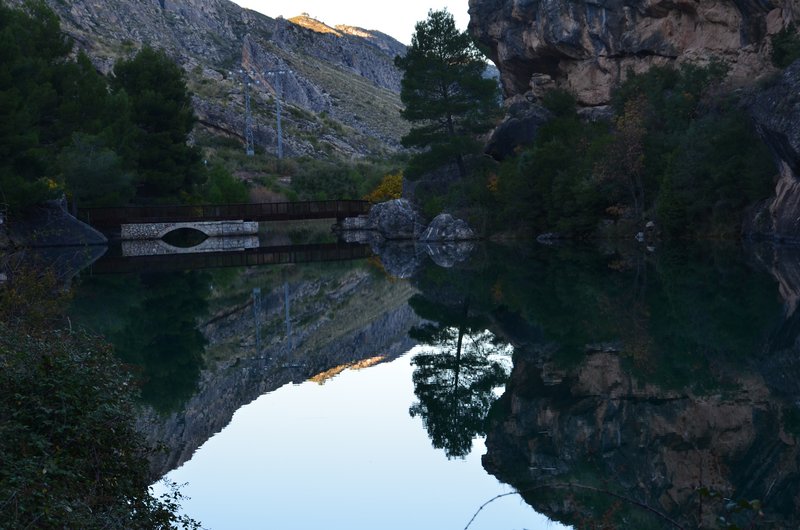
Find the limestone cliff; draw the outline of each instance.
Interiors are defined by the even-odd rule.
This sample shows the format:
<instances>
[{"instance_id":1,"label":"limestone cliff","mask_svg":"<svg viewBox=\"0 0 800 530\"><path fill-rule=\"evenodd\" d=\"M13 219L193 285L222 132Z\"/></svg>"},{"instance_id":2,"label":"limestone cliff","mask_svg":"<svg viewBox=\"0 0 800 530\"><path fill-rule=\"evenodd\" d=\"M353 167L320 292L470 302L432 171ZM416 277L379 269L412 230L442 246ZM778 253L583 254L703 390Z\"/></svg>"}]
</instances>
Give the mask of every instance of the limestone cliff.
<instances>
[{"instance_id":1,"label":"limestone cliff","mask_svg":"<svg viewBox=\"0 0 800 530\"><path fill-rule=\"evenodd\" d=\"M244 140L244 102L240 69L246 70L252 78L256 149L271 149L275 144L275 115L274 96L279 90L286 106L284 130L286 152L291 155L319 157L331 155L360 156L396 149L406 128L400 117L399 85L401 76L393 64L394 56L405 53L405 45L379 32L350 27L330 28L305 16L290 20L271 18L240 7L227 0L120 0L113 2L47 0L48 5L61 17L63 28L91 58L100 71L108 74L118 58L132 56L143 44L163 49L185 69L201 125L209 131ZM280 87L267 70L286 70Z\"/></svg>"},{"instance_id":2,"label":"limestone cliff","mask_svg":"<svg viewBox=\"0 0 800 530\"><path fill-rule=\"evenodd\" d=\"M611 89L630 71L641 72L654 65L689 62L704 63L714 57L730 65L731 84L750 82L771 69L769 59L770 43L768 37L797 19L800 14L800 4L795 0L718 0L710 1L682 0L470 0L470 32L488 48L490 57L500 70L506 97L539 90L553 84L572 90L582 104L589 106L607 104Z\"/></svg>"}]
</instances>

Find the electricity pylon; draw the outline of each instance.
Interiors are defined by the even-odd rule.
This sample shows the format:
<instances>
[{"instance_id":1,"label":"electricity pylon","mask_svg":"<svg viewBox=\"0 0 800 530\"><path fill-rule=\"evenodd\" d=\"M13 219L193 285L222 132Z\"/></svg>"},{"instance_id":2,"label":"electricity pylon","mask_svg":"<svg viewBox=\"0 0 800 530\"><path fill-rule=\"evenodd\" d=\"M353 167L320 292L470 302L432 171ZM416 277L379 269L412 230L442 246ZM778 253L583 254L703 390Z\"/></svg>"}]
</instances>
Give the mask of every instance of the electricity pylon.
<instances>
[{"instance_id":1,"label":"electricity pylon","mask_svg":"<svg viewBox=\"0 0 800 530\"><path fill-rule=\"evenodd\" d=\"M281 118L281 100L282 94L283 76L288 73L288 70L279 69L277 70L269 70L264 73L270 77L274 76L276 80L274 87L276 104L276 114L277 152L277 158L282 160L283 156L282 131Z\"/></svg>"}]
</instances>

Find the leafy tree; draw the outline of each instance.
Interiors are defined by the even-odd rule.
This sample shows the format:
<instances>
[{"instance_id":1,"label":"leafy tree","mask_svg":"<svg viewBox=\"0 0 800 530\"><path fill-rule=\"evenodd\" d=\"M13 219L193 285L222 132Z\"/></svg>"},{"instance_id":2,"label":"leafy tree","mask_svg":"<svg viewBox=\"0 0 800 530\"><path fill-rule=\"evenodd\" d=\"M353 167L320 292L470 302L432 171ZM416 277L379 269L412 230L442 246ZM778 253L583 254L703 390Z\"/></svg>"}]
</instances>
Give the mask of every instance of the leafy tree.
<instances>
[{"instance_id":1,"label":"leafy tree","mask_svg":"<svg viewBox=\"0 0 800 530\"><path fill-rule=\"evenodd\" d=\"M374 203L400 198L402 194L403 180L403 176L402 172L393 172L385 175L378 186L369 193L364 196L364 199Z\"/></svg>"},{"instance_id":2,"label":"leafy tree","mask_svg":"<svg viewBox=\"0 0 800 530\"><path fill-rule=\"evenodd\" d=\"M201 202L216 204L231 203L243 203L248 201L249 197L249 192L246 184L232 175L223 165L215 164L208 172L208 178L202 187L200 195Z\"/></svg>"},{"instance_id":3,"label":"leafy tree","mask_svg":"<svg viewBox=\"0 0 800 530\"><path fill-rule=\"evenodd\" d=\"M14 209L46 199L52 192L52 174L49 161L53 153L42 140L48 135L46 129L57 115L59 95L54 84L64 69L71 46L61 32L57 16L41 2L25 3L24 9L11 9L0 2L0 180L1 202L6 202Z\"/></svg>"},{"instance_id":4,"label":"leafy tree","mask_svg":"<svg viewBox=\"0 0 800 530\"><path fill-rule=\"evenodd\" d=\"M797 28L794 24L791 24L773 36L772 41L772 51L771 58L773 65L779 68L786 68L793 62L800 57L800 35L798 35Z\"/></svg>"},{"instance_id":5,"label":"leafy tree","mask_svg":"<svg viewBox=\"0 0 800 530\"><path fill-rule=\"evenodd\" d=\"M64 321L65 296L55 274L22 267L15 270L8 286L0 290L0 403L0 523L3 528L123 528L140 529L199 528L198 523L178 514L178 493L155 499L150 492L151 477L147 457L152 452L135 426L137 413L133 400L136 390L123 366L114 356L110 345L98 338L73 329L59 329Z\"/></svg>"},{"instance_id":6,"label":"leafy tree","mask_svg":"<svg viewBox=\"0 0 800 530\"><path fill-rule=\"evenodd\" d=\"M506 159L501 166L497 185L498 195L504 205L497 209L499 225L512 226L523 224L538 231L557 231L567 234L581 236L594 230L604 208L604 201L616 197L615 183L610 179L596 179L593 171L608 141L608 127L601 123L584 124L577 113L575 99L567 93L559 91L551 94L544 102L555 116L551 121L542 126L534 143L517 157Z\"/></svg>"},{"instance_id":7,"label":"leafy tree","mask_svg":"<svg viewBox=\"0 0 800 530\"><path fill-rule=\"evenodd\" d=\"M397 57L394 62L404 73L401 88L401 99L405 106L402 116L414 125L402 141L404 146L423 149L411 159L407 176L414 177L427 170L435 169L449 163L455 163L462 178L466 177L465 155L481 151L477 137L489 130L499 110L498 88L495 81L483 77L486 67L485 61L467 33L458 31L452 16L447 10L436 11L430 10L426 20L417 23L410 47L404 57Z\"/></svg>"},{"instance_id":8,"label":"leafy tree","mask_svg":"<svg viewBox=\"0 0 800 530\"><path fill-rule=\"evenodd\" d=\"M74 134L92 135L105 149L121 154L132 152L129 140L130 125L127 99L123 96L110 94L105 77L99 74L85 54L79 53L75 59L71 60L72 43L62 34L57 16L42 2L26 2L22 8L12 9L0 3L0 182L1 202L7 202L15 211L48 198L61 191L63 173L61 151L74 149ZM107 190L112 185L99 179L89 183L67 182L67 186L74 195L92 194L95 190L78 189L74 186L101 186Z\"/></svg>"},{"instance_id":9,"label":"leafy tree","mask_svg":"<svg viewBox=\"0 0 800 530\"><path fill-rule=\"evenodd\" d=\"M174 198L191 193L196 185L201 184L205 177L199 150L187 144L187 140L196 120L182 70L164 52L145 47L132 59L115 63L113 85L118 93L124 92L130 100L135 131L133 141L135 148L132 162L138 173L138 197L143 199Z\"/></svg>"},{"instance_id":10,"label":"leafy tree","mask_svg":"<svg viewBox=\"0 0 800 530\"><path fill-rule=\"evenodd\" d=\"M80 203L86 206L106 206L124 204L134 196L135 192L132 173L124 168L122 159L113 151L107 148L97 136L75 133L71 144L61 151L58 161L64 181L72 193L73 210Z\"/></svg>"},{"instance_id":11,"label":"leafy tree","mask_svg":"<svg viewBox=\"0 0 800 530\"><path fill-rule=\"evenodd\" d=\"M641 219L645 202L644 167L644 142L646 131L644 126L646 102L641 96L625 101L624 112L614 119L615 128L605 156L598 166L599 172L603 178L623 181L625 186L628 190L636 219Z\"/></svg>"}]
</instances>

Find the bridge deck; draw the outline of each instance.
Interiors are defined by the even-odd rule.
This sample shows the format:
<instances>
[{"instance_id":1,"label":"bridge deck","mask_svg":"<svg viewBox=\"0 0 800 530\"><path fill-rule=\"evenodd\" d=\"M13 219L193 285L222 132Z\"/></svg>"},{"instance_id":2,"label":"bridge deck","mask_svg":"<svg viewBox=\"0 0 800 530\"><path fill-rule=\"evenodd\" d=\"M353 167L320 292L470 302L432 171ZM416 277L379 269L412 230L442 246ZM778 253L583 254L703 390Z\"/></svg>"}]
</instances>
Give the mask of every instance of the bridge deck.
<instances>
[{"instance_id":1,"label":"bridge deck","mask_svg":"<svg viewBox=\"0 0 800 530\"><path fill-rule=\"evenodd\" d=\"M104 256L88 269L93 274L110 274L173 271L196 269L301 263L356 260L370 257L373 253L368 245L332 243L322 244L280 246L231 251L147 256L120 257Z\"/></svg>"},{"instance_id":2,"label":"bridge deck","mask_svg":"<svg viewBox=\"0 0 800 530\"><path fill-rule=\"evenodd\" d=\"M106 228L128 223L162 223L235 220L256 221L273 221L315 219L339 219L361 215L369 212L369 202L358 200L334 200L324 201L226 204L222 205L166 205L87 208L79 210L79 218L92 226Z\"/></svg>"}]
</instances>

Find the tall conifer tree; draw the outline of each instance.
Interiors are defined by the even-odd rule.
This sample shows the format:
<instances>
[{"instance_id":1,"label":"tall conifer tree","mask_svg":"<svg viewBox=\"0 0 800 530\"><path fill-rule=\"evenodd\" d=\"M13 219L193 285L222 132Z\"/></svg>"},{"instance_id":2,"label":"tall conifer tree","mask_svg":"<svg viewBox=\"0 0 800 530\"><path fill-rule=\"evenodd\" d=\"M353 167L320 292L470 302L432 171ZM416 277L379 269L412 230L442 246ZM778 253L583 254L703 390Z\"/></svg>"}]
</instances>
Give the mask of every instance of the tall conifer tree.
<instances>
[{"instance_id":1,"label":"tall conifer tree","mask_svg":"<svg viewBox=\"0 0 800 530\"><path fill-rule=\"evenodd\" d=\"M462 178L466 176L465 155L480 152L478 137L491 129L499 109L498 89L495 80L484 78L486 62L468 34L457 30L453 17L447 10L436 11L430 10L426 20L418 23L406 56L396 58L395 63L404 73L401 88L401 98L405 108L401 115L413 124L412 130L402 140L404 146L423 149L412 160L406 175L412 178L425 171L435 169L449 163L455 163Z\"/></svg>"}]
</instances>

